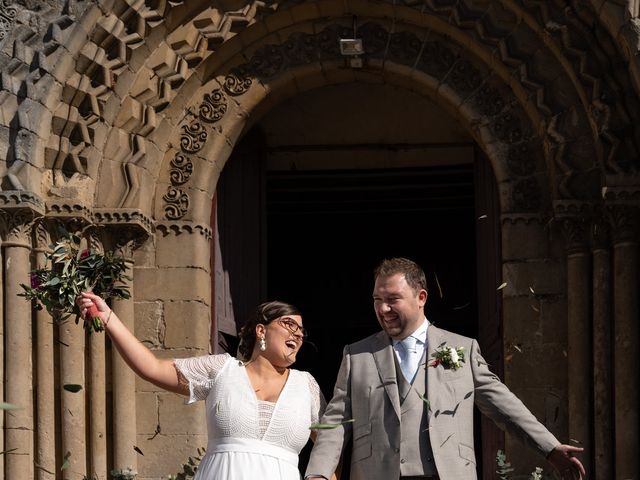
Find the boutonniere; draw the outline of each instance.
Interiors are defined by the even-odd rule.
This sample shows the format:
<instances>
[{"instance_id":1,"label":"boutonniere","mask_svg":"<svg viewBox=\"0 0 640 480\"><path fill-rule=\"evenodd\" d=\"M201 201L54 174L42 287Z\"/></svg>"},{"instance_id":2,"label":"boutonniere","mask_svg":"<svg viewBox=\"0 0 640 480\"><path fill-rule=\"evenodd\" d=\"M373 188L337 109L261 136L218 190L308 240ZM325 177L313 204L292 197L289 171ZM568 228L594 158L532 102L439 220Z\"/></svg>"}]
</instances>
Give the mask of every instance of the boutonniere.
<instances>
[{"instance_id":1,"label":"boutonniere","mask_svg":"<svg viewBox=\"0 0 640 480\"><path fill-rule=\"evenodd\" d=\"M464 347L450 347L446 345L446 342L444 342L438 346L436 350L432 355L434 359L430 366L435 367L441 364L444 368L449 369L456 370L462 367L462 363L465 363Z\"/></svg>"}]
</instances>

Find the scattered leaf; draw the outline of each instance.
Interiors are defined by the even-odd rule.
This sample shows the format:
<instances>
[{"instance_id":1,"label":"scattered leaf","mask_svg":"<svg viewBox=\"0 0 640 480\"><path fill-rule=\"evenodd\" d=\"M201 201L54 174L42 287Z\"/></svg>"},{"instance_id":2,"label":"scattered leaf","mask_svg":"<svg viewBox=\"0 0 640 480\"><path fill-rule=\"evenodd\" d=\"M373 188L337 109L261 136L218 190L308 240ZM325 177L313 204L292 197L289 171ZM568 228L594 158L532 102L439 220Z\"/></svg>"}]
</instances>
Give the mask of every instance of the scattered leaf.
<instances>
[{"instance_id":1,"label":"scattered leaf","mask_svg":"<svg viewBox=\"0 0 640 480\"><path fill-rule=\"evenodd\" d=\"M313 424L308 428L312 430L330 429L334 429L339 427L345 424L352 423L355 421L351 419L336 424L318 423Z\"/></svg>"},{"instance_id":2,"label":"scattered leaf","mask_svg":"<svg viewBox=\"0 0 640 480\"><path fill-rule=\"evenodd\" d=\"M540 311L539 308L538 308L534 305L532 304L530 305L533 310L537 313L541 312Z\"/></svg>"},{"instance_id":3,"label":"scattered leaf","mask_svg":"<svg viewBox=\"0 0 640 480\"><path fill-rule=\"evenodd\" d=\"M507 282L503 282L497 289L498 291L503 289L507 286Z\"/></svg>"},{"instance_id":4,"label":"scattered leaf","mask_svg":"<svg viewBox=\"0 0 640 480\"><path fill-rule=\"evenodd\" d=\"M416 391L417 394L422 401L426 404L428 412L429 411L431 411L430 401L429 400L425 395L423 395Z\"/></svg>"},{"instance_id":5,"label":"scattered leaf","mask_svg":"<svg viewBox=\"0 0 640 480\"><path fill-rule=\"evenodd\" d=\"M463 305L455 307L453 307L453 310L461 310L470 306L470 302L468 302Z\"/></svg>"},{"instance_id":6,"label":"scattered leaf","mask_svg":"<svg viewBox=\"0 0 640 480\"><path fill-rule=\"evenodd\" d=\"M529 286L529 289L531 293L535 295L535 292L532 286Z\"/></svg>"},{"instance_id":7,"label":"scattered leaf","mask_svg":"<svg viewBox=\"0 0 640 480\"><path fill-rule=\"evenodd\" d=\"M63 471L70 467L70 460L71 452L67 451L65 455L64 456L64 461L62 465L60 470Z\"/></svg>"},{"instance_id":8,"label":"scattered leaf","mask_svg":"<svg viewBox=\"0 0 640 480\"><path fill-rule=\"evenodd\" d=\"M438 277L436 272L434 270L434 275L438 289L441 300L443 297L443 293Z\"/></svg>"},{"instance_id":9,"label":"scattered leaf","mask_svg":"<svg viewBox=\"0 0 640 480\"><path fill-rule=\"evenodd\" d=\"M441 447L455 434L453 433L451 434L441 443L440 447Z\"/></svg>"},{"instance_id":10,"label":"scattered leaf","mask_svg":"<svg viewBox=\"0 0 640 480\"><path fill-rule=\"evenodd\" d=\"M10 453L17 450L17 448L13 448L11 449L5 450L1 452L0 451L0 455L4 455L5 454Z\"/></svg>"},{"instance_id":11,"label":"scattered leaf","mask_svg":"<svg viewBox=\"0 0 640 480\"><path fill-rule=\"evenodd\" d=\"M9 403L4 402L0 402L0 410L13 410L20 409L23 407L20 407L17 405Z\"/></svg>"},{"instance_id":12,"label":"scattered leaf","mask_svg":"<svg viewBox=\"0 0 640 480\"><path fill-rule=\"evenodd\" d=\"M580 445L582 444L582 442L576 439L571 438L570 441L570 442Z\"/></svg>"},{"instance_id":13,"label":"scattered leaf","mask_svg":"<svg viewBox=\"0 0 640 480\"><path fill-rule=\"evenodd\" d=\"M484 214L480 216L479 215L478 220L482 219L486 219L488 217L486 216L488 215Z\"/></svg>"},{"instance_id":14,"label":"scattered leaf","mask_svg":"<svg viewBox=\"0 0 640 480\"><path fill-rule=\"evenodd\" d=\"M467 393L464 397L464 399L467 399L473 395L473 391L471 391Z\"/></svg>"},{"instance_id":15,"label":"scattered leaf","mask_svg":"<svg viewBox=\"0 0 640 480\"><path fill-rule=\"evenodd\" d=\"M520 353L522 353L522 350L520 346L516 344L513 345L513 346L515 350L516 350Z\"/></svg>"},{"instance_id":16,"label":"scattered leaf","mask_svg":"<svg viewBox=\"0 0 640 480\"><path fill-rule=\"evenodd\" d=\"M82 390L82 386L77 384L65 384L64 386L63 384L63 389L72 393L76 393Z\"/></svg>"},{"instance_id":17,"label":"scattered leaf","mask_svg":"<svg viewBox=\"0 0 640 480\"><path fill-rule=\"evenodd\" d=\"M134 445L133 448L137 453L144 456L144 454L140 448Z\"/></svg>"}]
</instances>

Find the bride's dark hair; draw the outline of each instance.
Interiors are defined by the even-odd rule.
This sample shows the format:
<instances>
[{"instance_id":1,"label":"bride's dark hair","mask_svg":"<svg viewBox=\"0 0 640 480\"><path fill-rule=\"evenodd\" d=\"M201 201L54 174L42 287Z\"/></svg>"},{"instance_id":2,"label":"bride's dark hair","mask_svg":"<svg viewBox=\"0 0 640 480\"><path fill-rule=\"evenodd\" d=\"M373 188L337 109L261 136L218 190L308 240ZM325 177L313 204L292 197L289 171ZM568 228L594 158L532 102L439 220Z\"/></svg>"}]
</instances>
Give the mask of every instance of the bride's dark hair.
<instances>
[{"instance_id":1,"label":"bride's dark hair","mask_svg":"<svg viewBox=\"0 0 640 480\"><path fill-rule=\"evenodd\" d=\"M300 311L293 305L279 301L273 301L260 304L256 309L247 322L240 330L238 335L240 340L238 348L238 358L247 362L252 356L256 341L255 327L259 324L267 325L277 318L288 315L301 315Z\"/></svg>"}]
</instances>

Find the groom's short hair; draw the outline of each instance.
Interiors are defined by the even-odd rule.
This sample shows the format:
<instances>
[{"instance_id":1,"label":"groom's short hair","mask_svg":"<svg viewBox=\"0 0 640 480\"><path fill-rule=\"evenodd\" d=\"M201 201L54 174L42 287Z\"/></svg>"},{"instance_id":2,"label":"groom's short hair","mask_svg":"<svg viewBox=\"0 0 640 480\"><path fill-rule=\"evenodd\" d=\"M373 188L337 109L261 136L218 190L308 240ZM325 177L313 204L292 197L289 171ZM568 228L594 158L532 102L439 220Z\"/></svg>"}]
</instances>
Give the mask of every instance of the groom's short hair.
<instances>
[{"instance_id":1,"label":"groom's short hair","mask_svg":"<svg viewBox=\"0 0 640 480\"><path fill-rule=\"evenodd\" d=\"M398 274L404 274L407 284L413 289L415 293L422 289L427 290L426 277L424 272L420 266L411 260L400 257L394 257L396 258L385 259L378 265L374 271L374 281L380 277L387 277Z\"/></svg>"}]
</instances>

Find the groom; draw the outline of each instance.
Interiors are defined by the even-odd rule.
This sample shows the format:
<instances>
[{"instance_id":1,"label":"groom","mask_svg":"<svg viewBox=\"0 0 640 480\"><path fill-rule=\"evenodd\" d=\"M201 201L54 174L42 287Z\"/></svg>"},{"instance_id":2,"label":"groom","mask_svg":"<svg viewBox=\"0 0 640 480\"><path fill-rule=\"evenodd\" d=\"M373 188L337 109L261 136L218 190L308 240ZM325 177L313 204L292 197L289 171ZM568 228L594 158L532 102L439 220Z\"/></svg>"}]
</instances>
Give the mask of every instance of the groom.
<instances>
[{"instance_id":1,"label":"groom","mask_svg":"<svg viewBox=\"0 0 640 480\"><path fill-rule=\"evenodd\" d=\"M582 464L572 455L582 449L562 444L547 430L489 369L481 355L476 341L435 327L426 320L424 311L427 295L425 274L413 261L402 258L393 258L382 262L375 271L374 308L383 331L346 347L334 391L334 396L327 407L322 423L341 425L337 428L320 430L308 466L305 479L329 479L336 468L344 447L351 448L351 480L435 479L448 480L476 480L473 426L473 407L474 401L484 414L542 454L557 468L563 479L581 479L585 474Z\"/></svg>"}]
</instances>

